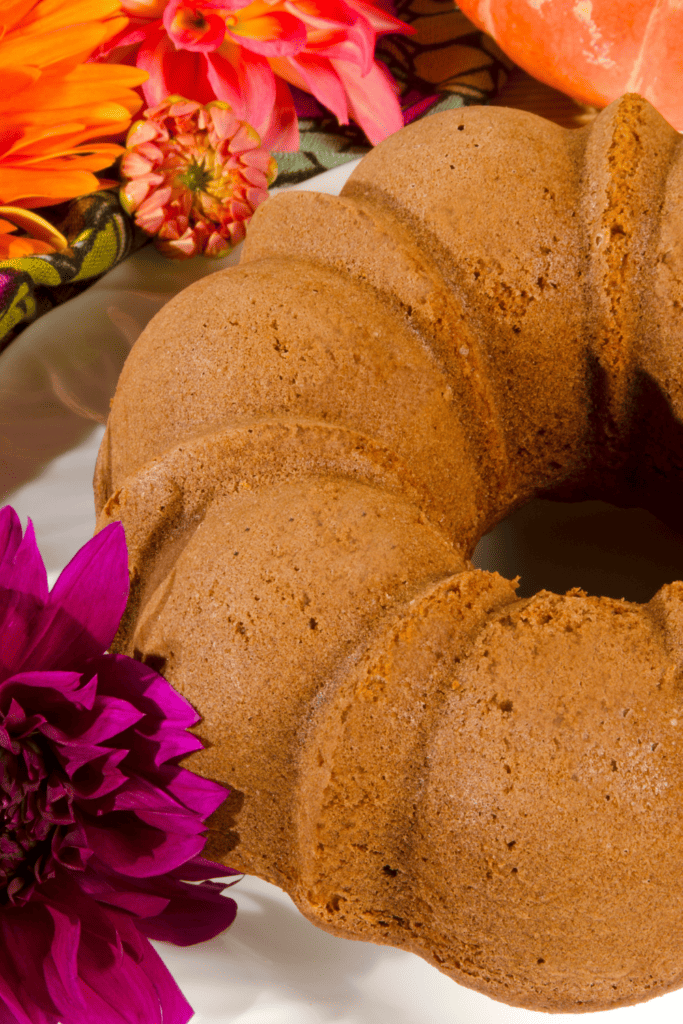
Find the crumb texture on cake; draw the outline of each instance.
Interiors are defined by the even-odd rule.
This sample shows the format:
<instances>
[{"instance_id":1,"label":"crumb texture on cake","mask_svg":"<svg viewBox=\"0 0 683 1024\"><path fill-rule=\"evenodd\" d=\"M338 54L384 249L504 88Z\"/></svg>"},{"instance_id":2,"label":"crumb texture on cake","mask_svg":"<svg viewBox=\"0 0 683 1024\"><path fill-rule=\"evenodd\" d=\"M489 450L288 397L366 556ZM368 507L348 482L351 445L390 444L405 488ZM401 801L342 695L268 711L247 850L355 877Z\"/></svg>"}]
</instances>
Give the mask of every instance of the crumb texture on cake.
<instances>
[{"instance_id":1,"label":"crumb texture on cake","mask_svg":"<svg viewBox=\"0 0 683 1024\"><path fill-rule=\"evenodd\" d=\"M285 191L262 205L253 219L241 264L195 283L160 310L136 343L122 373L98 461L95 484L100 528L116 518L126 526L132 591L116 647L159 669L200 713L204 746L187 764L232 790L210 823L207 854L284 887L309 919L333 933L411 949L457 981L513 1005L559 1013L606 1009L647 999L683 984L683 811L683 583L669 583L646 606L572 592L517 599L514 582L473 568L469 559L481 535L534 495L642 505L679 529L683 486L683 163L680 137L644 100L626 95L581 130L567 131L523 111L472 107L429 117L392 136L363 159L338 197Z\"/></svg>"}]
</instances>

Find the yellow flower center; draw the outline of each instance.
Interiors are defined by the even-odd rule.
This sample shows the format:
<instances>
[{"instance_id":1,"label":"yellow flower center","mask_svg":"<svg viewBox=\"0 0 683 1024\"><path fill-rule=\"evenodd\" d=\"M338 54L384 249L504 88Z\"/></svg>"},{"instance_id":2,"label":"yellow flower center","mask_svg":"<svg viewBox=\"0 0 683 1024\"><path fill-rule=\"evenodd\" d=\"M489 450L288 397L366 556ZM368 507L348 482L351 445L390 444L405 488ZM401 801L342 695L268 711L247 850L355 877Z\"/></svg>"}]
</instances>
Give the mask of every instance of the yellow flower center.
<instances>
[{"instance_id":1,"label":"yellow flower center","mask_svg":"<svg viewBox=\"0 0 683 1024\"><path fill-rule=\"evenodd\" d=\"M201 10L197 8L184 7L179 9L174 19L173 28L176 31L187 31L201 33L205 32L208 28L209 24Z\"/></svg>"}]
</instances>

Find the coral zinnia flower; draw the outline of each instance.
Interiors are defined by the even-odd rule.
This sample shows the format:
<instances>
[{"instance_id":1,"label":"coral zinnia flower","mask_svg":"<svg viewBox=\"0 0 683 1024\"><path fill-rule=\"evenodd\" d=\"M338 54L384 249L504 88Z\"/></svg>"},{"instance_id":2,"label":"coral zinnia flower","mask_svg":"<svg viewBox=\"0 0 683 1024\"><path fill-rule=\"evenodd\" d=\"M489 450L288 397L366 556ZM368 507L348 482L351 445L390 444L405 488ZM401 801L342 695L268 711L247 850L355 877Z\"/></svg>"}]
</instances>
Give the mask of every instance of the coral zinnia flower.
<instances>
[{"instance_id":1,"label":"coral zinnia flower","mask_svg":"<svg viewBox=\"0 0 683 1024\"><path fill-rule=\"evenodd\" d=\"M179 92L204 104L214 97L227 102L238 118L253 125L267 148L281 151L298 149L298 125L289 84L311 94L345 125L351 118L359 124L373 145L404 125L394 83L385 66L373 60L376 36L390 32L412 33L412 29L367 0L183 0L121 0L132 18L130 28L120 33L98 52L98 58L134 61L150 75L142 90L149 105L160 103L169 93Z\"/></svg>"},{"instance_id":2,"label":"coral zinnia flower","mask_svg":"<svg viewBox=\"0 0 683 1024\"><path fill-rule=\"evenodd\" d=\"M124 656L102 654L111 641L126 603L128 584L125 542L120 527L101 532L76 555L50 592L30 522L24 537L16 513L9 507L0 512L0 998L0 1020L7 1024L136 1024L166 1021L185 1024L193 1013L147 938L164 939L186 945L215 935L233 921L234 902L219 895L222 884L187 885L182 879L199 880L235 872L202 859L204 818L225 798L225 789L176 766L178 758L202 745L185 730L198 719L188 703L149 667Z\"/></svg>"},{"instance_id":3,"label":"coral zinnia flower","mask_svg":"<svg viewBox=\"0 0 683 1024\"><path fill-rule=\"evenodd\" d=\"M0 15L0 203L32 208L57 202L96 190L99 184L94 172L108 167L121 152L121 148L101 138L124 133L141 102L134 88L145 79L145 73L129 67L83 63L92 51L126 29L128 18L122 15L120 0L1 0Z\"/></svg>"},{"instance_id":4,"label":"coral zinnia flower","mask_svg":"<svg viewBox=\"0 0 683 1024\"><path fill-rule=\"evenodd\" d=\"M269 152L261 147L259 136L251 126L237 120L224 102L214 101L205 106L173 95L156 107L145 111L145 119L134 124L127 139L127 150L121 165L122 178L121 201L129 213L135 212L136 223L149 234L157 236L155 243L158 249L171 257L185 258L195 255L222 256L244 238L246 226L256 208L268 195L268 187L275 178L277 166Z\"/></svg>"}]
</instances>

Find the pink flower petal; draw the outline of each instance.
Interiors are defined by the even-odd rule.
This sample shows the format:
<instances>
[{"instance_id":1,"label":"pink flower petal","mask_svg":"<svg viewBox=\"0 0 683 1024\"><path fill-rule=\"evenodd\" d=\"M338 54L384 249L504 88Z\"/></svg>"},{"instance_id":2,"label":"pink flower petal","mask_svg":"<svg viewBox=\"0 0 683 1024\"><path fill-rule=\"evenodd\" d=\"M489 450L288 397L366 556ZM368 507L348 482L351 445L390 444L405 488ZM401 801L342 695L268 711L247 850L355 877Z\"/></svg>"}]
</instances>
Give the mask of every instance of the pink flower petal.
<instances>
[{"instance_id":1,"label":"pink flower petal","mask_svg":"<svg viewBox=\"0 0 683 1024\"><path fill-rule=\"evenodd\" d=\"M160 229L164 223L165 217L164 211L162 207L155 207L148 213L140 213L140 210L136 214L136 222L139 227L151 235L156 234Z\"/></svg>"},{"instance_id":2,"label":"pink flower petal","mask_svg":"<svg viewBox=\"0 0 683 1024\"><path fill-rule=\"evenodd\" d=\"M299 138L298 119L292 97L286 82L279 77L275 77L275 83L276 95L274 104L267 118L260 122L251 121L260 136L262 145L266 150L281 152L296 152L299 148Z\"/></svg>"},{"instance_id":3,"label":"pink flower petal","mask_svg":"<svg viewBox=\"0 0 683 1024\"><path fill-rule=\"evenodd\" d=\"M226 44L221 52L207 55L207 75L208 81L217 98L228 103L238 120L245 121L254 127L263 141L263 136L259 128L260 123L271 116L276 97L276 89L274 75L266 59L259 55L248 52L233 44Z\"/></svg>"},{"instance_id":4,"label":"pink flower petal","mask_svg":"<svg viewBox=\"0 0 683 1024\"><path fill-rule=\"evenodd\" d=\"M304 53L275 66L281 74L309 92L324 106L336 116L340 124L348 124L348 108L345 90L342 81L328 59L320 56Z\"/></svg>"},{"instance_id":5,"label":"pink flower petal","mask_svg":"<svg viewBox=\"0 0 683 1024\"><path fill-rule=\"evenodd\" d=\"M260 141L256 132L248 125L242 124L234 136L230 141L228 148L230 153L240 153L254 149L259 148Z\"/></svg>"},{"instance_id":6,"label":"pink flower petal","mask_svg":"<svg viewBox=\"0 0 683 1024\"><path fill-rule=\"evenodd\" d=\"M393 16L367 0L345 0L346 5L364 16L370 23L375 32L379 35L389 33L414 34L415 29L411 26Z\"/></svg>"},{"instance_id":7,"label":"pink flower petal","mask_svg":"<svg viewBox=\"0 0 683 1024\"><path fill-rule=\"evenodd\" d=\"M243 169L242 176L250 185L259 190L260 196L257 205L267 198L267 189L268 185L266 177L263 171L253 168L247 167Z\"/></svg>"},{"instance_id":8,"label":"pink flower petal","mask_svg":"<svg viewBox=\"0 0 683 1024\"><path fill-rule=\"evenodd\" d=\"M153 164L147 159L142 156L136 151L128 151L123 158L121 168L122 172L125 177L138 177L149 174L153 169Z\"/></svg>"},{"instance_id":9,"label":"pink flower petal","mask_svg":"<svg viewBox=\"0 0 683 1024\"><path fill-rule=\"evenodd\" d=\"M225 800L229 791L223 786L211 780L201 778L186 770L167 765L164 770L164 788L183 806L197 814L203 819L207 819Z\"/></svg>"},{"instance_id":10,"label":"pink flower petal","mask_svg":"<svg viewBox=\"0 0 683 1024\"><path fill-rule=\"evenodd\" d=\"M156 183L152 182L153 175L147 175L147 176L129 181L121 188L120 193L121 200L124 207L128 213L133 213L145 199L148 195L153 187L161 182Z\"/></svg>"},{"instance_id":11,"label":"pink flower petal","mask_svg":"<svg viewBox=\"0 0 683 1024\"><path fill-rule=\"evenodd\" d=\"M209 4L189 4L184 0L169 0L164 10L163 19L164 27L177 49L184 49L197 52L210 52L217 49L221 44L225 35L225 21L220 15L208 13Z\"/></svg>"},{"instance_id":12,"label":"pink flower petal","mask_svg":"<svg viewBox=\"0 0 683 1024\"><path fill-rule=\"evenodd\" d=\"M358 18L356 22L348 27L344 33L330 39L329 42L324 39L310 47L310 52L316 56L348 61L357 65L362 75L366 75L370 70L373 64L375 41L375 35L369 23L362 18Z\"/></svg>"},{"instance_id":13,"label":"pink flower petal","mask_svg":"<svg viewBox=\"0 0 683 1024\"><path fill-rule=\"evenodd\" d=\"M237 129L238 121L231 110L215 105L211 105L210 110L211 121L214 129L220 139L227 139L232 137Z\"/></svg>"},{"instance_id":14,"label":"pink flower petal","mask_svg":"<svg viewBox=\"0 0 683 1024\"><path fill-rule=\"evenodd\" d=\"M183 50L176 50L171 41L163 30L163 25L160 30L155 30L139 49L136 62L138 67L148 72L150 78L141 86L146 103L150 106L160 103L170 95L179 94L204 104L214 98L214 93L207 79L206 54Z\"/></svg>"},{"instance_id":15,"label":"pink flower petal","mask_svg":"<svg viewBox=\"0 0 683 1024\"><path fill-rule=\"evenodd\" d=\"M239 244L245 238L246 234L243 221L237 221L229 224L229 230L231 242L233 246Z\"/></svg>"},{"instance_id":16,"label":"pink flower petal","mask_svg":"<svg viewBox=\"0 0 683 1024\"><path fill-rule=\"evenodd\" d=\"M239 23L232 31L228 29L225 36L249 52L260 54L268 58L293 55L302 51L306 45L307 39L306 29L299 18L287 13L272 10L262 17L250 19Z\"/></svg>"},{"instance_id":17,"label":"pink flower petal","mask_svg":"<svg viewBox=\"0 0 683 1024\"><path fill-rule=\"evenodd\" d=\"M153 142L159 135L159 130L157 126L148 120L140 121L133 125L127 137L126 143L127 147L137 146L147 142Z\"/></svg>"},{"instance_id":18,"label":"pink flower petal","mask_svg":"<svg viewBox=\"0 0 683 1024\"><path fill-rule=\"evenodd\" d=\"M371 143L376 145L404 125L399 102L395 92L395 84L386 70L376 62L367 75L362 76L355 65L344 61L330 60L342 81L348 98L351 115L364 131Z\"/></svg>"},{"instance_id":19,"label":"pink flower petal","mask_svg":"<svg viewBox=\"0 0 683 1024\"><path fill-rule=\"evenodd\" d=\"M263 148L258 149L245 152L241 157L241 162L248 167L254 168L259 171L265 176L269 173L271 160L270 154Z\"/></svg>"},{"instance_id":20,"label":"pink flower petal","mask_svg":"<svg viewBox=\"0 0 683 1024\"><path fill-rule=\"evenodd\" d=\"M285 0L284 5L285 9L298 17L306 24L317 31L317 35L329 34L347 29L357 18L357 12L343 0L317 0L308 0L304 3L300 3L295 0Z\"/></svg>"},{"instance_id":21,"label":"pink flower petal","mask_svg":"<svg viewBox=\"0 0 683 1024\"><path fill-rule=\"evenodd\" d=\"M98 755L84 759L66 760L64 767L72 782L75 800L78 806L95 810L98 802L105 796L124 785L128 775L117 767L129 755L127 750L115 750L104 752L98 747Z\"/></svg>"}]
</instances>

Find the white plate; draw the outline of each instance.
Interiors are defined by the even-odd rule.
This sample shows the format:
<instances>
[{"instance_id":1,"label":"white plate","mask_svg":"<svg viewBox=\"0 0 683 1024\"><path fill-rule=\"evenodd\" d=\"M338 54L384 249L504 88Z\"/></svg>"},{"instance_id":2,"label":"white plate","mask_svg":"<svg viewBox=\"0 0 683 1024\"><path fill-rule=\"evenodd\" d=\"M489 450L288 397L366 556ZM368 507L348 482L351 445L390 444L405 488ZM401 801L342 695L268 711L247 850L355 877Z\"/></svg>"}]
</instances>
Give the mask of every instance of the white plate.
<instances>
[{"instance_id":1,"label":"white plate","mask_svg":"<svg viewBox=\"0 0 683 1024\"><path fill-rule=\"evenodd\" d=\"M30 326L0 358L0 482L0 491L24 519L30 514L52 579L94 529L91 480L102 427L110 395L128 349L150 317L173 294L197 278L226 266L226 262L199 260L175 265L146 248L119 266L89 290ZM249 877L230 890L240 906L235 924L212 942L184 949L157 943L157 948L197 1012L192 1024L456 1024L539 1024L547 1015L504 1006L457 985L413 955L382 947L335 938L308 924L281 890ZM579 584L589 591L646 600L663 582L683 577L683 541L643 512L620 512L598 503L569 506L534 501L483 540L476 555L479 564L511 576L521 572L526 593L544 586L560 592ZM591 1015L596 1024L678 1024L683 1016L683 990L641 1005ZM344 165L307 182L303 187L337 194L354 165ZM554 1021L586 1019L584 1015L557 1014Z\"/></svg>"}]
</instances>

